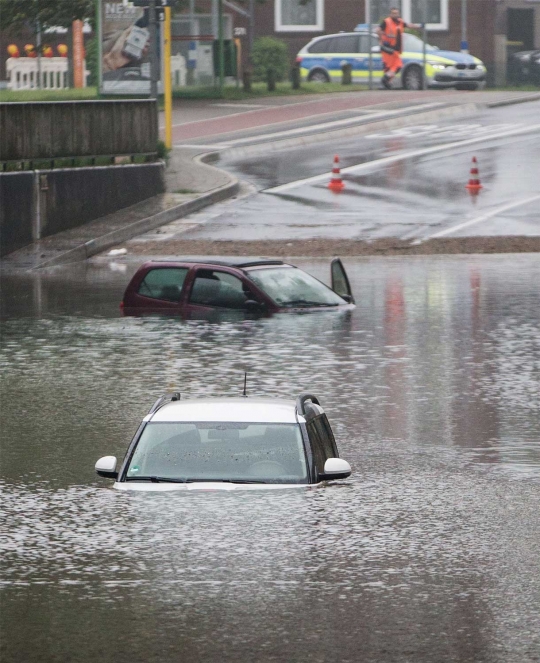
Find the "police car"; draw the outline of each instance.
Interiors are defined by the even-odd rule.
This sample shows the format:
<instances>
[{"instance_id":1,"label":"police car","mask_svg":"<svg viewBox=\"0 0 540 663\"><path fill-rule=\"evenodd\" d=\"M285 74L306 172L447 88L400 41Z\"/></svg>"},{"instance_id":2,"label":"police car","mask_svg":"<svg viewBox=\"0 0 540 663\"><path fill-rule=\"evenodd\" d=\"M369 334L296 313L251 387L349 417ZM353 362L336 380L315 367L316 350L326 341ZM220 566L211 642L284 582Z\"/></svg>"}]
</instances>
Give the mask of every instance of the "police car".
<instances>
[{"instance_id":1,"label":"police car","mask_svg":"<svg viewBox=\"0 0 540 663\"><path fill-rule=\"evenodd\" d=\"M298 54L296 60L300 67L302 80L313 82L337 82L341 80L343 64L352 64L352 82L368 84L369 76L369 33L367 24L359 24L353 32L345 32L313 38ZM426 45L426 73L428 86L434 88L481 89L485 87L486 69L482 61L472 55L449 51L443 51L431 45ZM403 70L395 79L394 86L415 90L422 89L423 41L414 35L403 33ZM378 38L374 31L371 38L372 50L372 74L374 82L380 82L384 73Z\"/></svg>"}]
</instances>

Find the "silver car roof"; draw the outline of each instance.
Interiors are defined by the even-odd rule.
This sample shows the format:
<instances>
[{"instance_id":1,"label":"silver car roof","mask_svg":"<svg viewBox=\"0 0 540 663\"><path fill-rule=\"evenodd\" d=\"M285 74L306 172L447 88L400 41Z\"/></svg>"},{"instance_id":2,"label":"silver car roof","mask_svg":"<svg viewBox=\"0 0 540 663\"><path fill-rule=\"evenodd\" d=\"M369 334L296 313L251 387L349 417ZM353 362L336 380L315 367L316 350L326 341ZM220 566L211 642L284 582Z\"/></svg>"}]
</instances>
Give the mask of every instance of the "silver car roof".
<instances>
[{"instance_id":1,"label":"silver car roof","mask_svg":"<svg viewBox=\"0 0 540 663\"><path fill-rule=\"evenodd\" d=\"M264 398L240 397L238 398L214 398L190 400L180 400L167 403L154 412L146 416L144 421L161 422L231 422L254 423L284 423L293 424L305 421L301 415L296 416L296 404L294 400Z\"/></svg>"}]
</instances>

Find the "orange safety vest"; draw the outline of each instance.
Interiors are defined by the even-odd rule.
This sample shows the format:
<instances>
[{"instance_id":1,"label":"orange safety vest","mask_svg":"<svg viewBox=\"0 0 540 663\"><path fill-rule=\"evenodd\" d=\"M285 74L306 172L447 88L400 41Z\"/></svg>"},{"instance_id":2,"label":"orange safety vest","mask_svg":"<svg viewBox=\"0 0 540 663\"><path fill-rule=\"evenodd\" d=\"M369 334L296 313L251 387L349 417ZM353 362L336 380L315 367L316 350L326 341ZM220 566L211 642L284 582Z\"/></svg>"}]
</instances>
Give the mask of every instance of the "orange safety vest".
<instances>
[{"instance_id":1,"label":"orange safety vest","mask_svg":"<svg viewBox=\"0 0 540 663\"><path fill-rule=\"evenodd\" d=\"M405 22L400 18L396 24L392 18L389 17L384 20L385 26L384 30L380 35L382 43L392 47L396 47L398 40L398 32L404 33Z\"/></svg>"}]
</instances>

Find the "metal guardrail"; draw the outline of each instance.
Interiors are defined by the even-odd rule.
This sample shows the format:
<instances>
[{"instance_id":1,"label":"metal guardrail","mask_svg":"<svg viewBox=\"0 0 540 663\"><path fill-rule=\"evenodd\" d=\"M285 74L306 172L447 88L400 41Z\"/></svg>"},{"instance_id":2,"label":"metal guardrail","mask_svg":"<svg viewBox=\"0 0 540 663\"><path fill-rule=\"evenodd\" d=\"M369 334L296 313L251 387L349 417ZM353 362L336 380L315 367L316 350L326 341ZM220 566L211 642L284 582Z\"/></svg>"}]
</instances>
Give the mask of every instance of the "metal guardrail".
<instances>
[{"instance_id":1,"label":"metal guardrail","mask_svg":"<svg viewBox=\"0 0 540 663\"><path fill-rule=\"evenodd\" d=\"M109 157L132 157L141 155L157 158L158 127L157 118L157 104L155 100L93 100L87 101L31 102L12 102L0 103L0 163L44 160Z\"/></svg>"}]
</instances>

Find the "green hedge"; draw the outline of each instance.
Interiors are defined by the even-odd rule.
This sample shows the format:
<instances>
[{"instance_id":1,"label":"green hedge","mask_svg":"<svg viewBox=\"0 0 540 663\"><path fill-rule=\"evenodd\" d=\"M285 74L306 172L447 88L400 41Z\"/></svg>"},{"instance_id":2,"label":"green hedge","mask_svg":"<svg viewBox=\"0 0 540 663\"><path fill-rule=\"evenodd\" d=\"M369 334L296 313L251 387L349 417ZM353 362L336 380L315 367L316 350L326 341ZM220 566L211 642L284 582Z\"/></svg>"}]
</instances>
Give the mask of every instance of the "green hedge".
<instances>
[{"instance_id":1,"label":"green hedge","mask_svg":"<svg viewBox=\"0 0 540 663\"><path fill-rule=\"evenodd\" d=\"M254 68L254 77L256 81L265 81L268 77L270 71L276 81L281 81L288 76L289 68L289 55L286 43L281 40L271 37L260 37L255 40L252 53L252 60Z\"/></svg>"}]
</instances>

